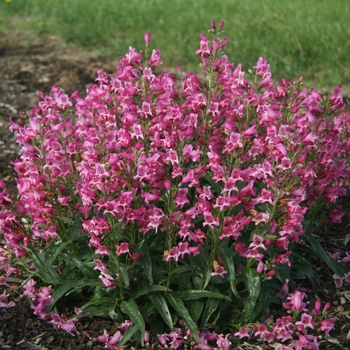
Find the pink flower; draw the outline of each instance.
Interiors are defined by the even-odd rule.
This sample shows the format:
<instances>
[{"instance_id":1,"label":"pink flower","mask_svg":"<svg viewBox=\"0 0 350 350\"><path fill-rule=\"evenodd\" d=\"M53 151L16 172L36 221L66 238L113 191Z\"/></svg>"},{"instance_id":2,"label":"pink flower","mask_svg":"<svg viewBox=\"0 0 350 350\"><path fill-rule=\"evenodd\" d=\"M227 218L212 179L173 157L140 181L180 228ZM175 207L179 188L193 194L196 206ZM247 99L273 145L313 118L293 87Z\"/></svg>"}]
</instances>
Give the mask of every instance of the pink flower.
<instances>
[{"instance_id":1,"label":"pink flower","mask_svg":"<svg viewBox=\"0 0 350 350\"><path fill-rule=\"evenodd\" d=\"M12 301L10 301L9 303L8 298L10 295L6 293L5 289L2 294L0 296L0 308L10 308L15 306L15 303Z\"/></svg>"},{"instance_id":2,"label":"pink flower","mask_svg":"<svg viewBox=\"0 0 350 350\"><path fill-rule=\"evenodd\" d=\"M247 247L251 249L256 248L262 248L263 250L267 250L266 246L263 244L264 240L263 237L260 236L256 234L254 234L253 238L253 242Z\"/></svg>"},{"instance_id":3,"label":"pink flower","mask_svg":"<svg viewBox=\"0 0 350 350\"><path fill-rule=\"evenodd\" d=\"M282 303L284 307L288 310L294 310L298 312L303 311L307 311L307 307L306 309L307 304L302 300L306 297L306 294L304 292L298 291L294 291L296 292L290 294L287 298L290 301L288 302L284 302Z\"/></svg>"},{"instance_id":4,"label":"pink flower","mask_svg":"<svg viewBox=\"0 0 350 350\"><path fill-rule=\"evenodd\" d=\"M59 91L59 92L54 93L54 97L57 104L59 108L63 109L63 110L70 106L72 106L72 104L69 100L68 95L66 95L63 91Z\"/></svg>"},{"instance_id":5,"label":"pink flower","mask_svg":"<svg viewBox=\"0 0 350 350\"><path fill-rule=\"evenodd\" d=\"M103 334L97 337L96 340L96 341L104 343L108 343L107 342L109 338L109 334L104 328L104 330Z\"/></svg>"},{"instance_id":6,"label":"pink flower","mask_svg":"<svg viewBox=\"0 0 350 350\"><path fill-rule=\"evenodd\" d=\"M284 299L288 294L289 290L288 286L289 282L289 280L286 280L283 285L281 290L277 295L279 298Z\"/></svg>"},{"instance_id":7,"label":"pink flower","mask_svg":"<svg viewBox=\"0 0 350 350\"><path fill-rule=\"evenodd\" d=\"M161 60L160 53L161 55L160 50L153 50L152 53L151 57L149 61L149 63L151 66L161 64L164 62Z\"/></svg>"},{"instance_id":8,"label":"pink flower","mask_svg":"<svg viewBox=\"0 0 350 350\"><path fill-rule=\"evenodd\" d=\"M123 61L131 64L137 64L141 62L141 58L142 58L141 54L137 53L135 49L131 47L129 47L129 52L125 55L126 61Z\"/></svg>"},{"instance_id":9,"label":"pink flower","mask_svg":"<svg viewBox=\"0 0 350 350\"><path fill-rule=\"evenodd\" d=\"M133 322L129 320L126 320L118 326L118 328L124 331L124 332L133 325Z\"/></svg>"},{"instance_id":10,"label":"pink flower","mask_svg":"<svg viewBox=\"0 0 350 350\"><path fill-rule=\"evenodd\" d=\"M212 346L207 344L197 344L199 345L195 345L193 349L196 350L212 350L216 349Z\"/></svg>"},{"instance_id":11,"label":"pink flower","mask_svg":"<svg viewBox=\"0 0 350 350\"><path fill-rule=\"evenodd\" d=\"M218 217L215 218L210 211L205 211L203 215L204 215L204 221L203 226L208 226L212 229L214 229L214 226L219 226L220 224L220 218Z\"/></svg>"},{"instance_id":12,"label":"pink flower","mask_svg":"<svg viewBox=\"0 0 350 350\"><path fill-rule=\"evenodd\" d=\"M77 327L76 329L75 322L79 321L75 318L74 319L66 320L59 324L59 328L69 333L76 333L77 331Z\"/></svg>"},{"instance_id":13,"label":"pink flower","mask_svg":"<svg viewBox=\"0 0 350 350\"><path fill-rule=\"evenodd\" d=\"M342 287L343 283L343 278L338 276L334 274L333 276L332 276L336 286L338 288Z\"/></svg>"},{"instance_id":14,"label":"pink flower","mask_svg":"<svg viewBox=\"0 0 350 350\"><path fill-rule=\"evenodd\" d=\"M200 42L200 49L196 51L196 54L203 57L207 56L211 54L212 49L209 44L208 41L202 40Z\"/></svg>"},{"instance_id":15,"label":"pink flower","mask_svg":"<svg viewBox=\"0 0 350 350\"><path fill-rule=\"evenodd\" d=\"M167 334L157 334L157 338L159 342L163 347L167 345Z\"/></svg>"},{"instance_id":16,"label":"pink flower","mask_svg":"<svg viewBox=\"0 0 350 350\"><path fill-rule=\"evenodd\" d=\"M247 257L248 251L244 244L245 243L239 242L238 241L235 245L235 250L244 257Z\"/></svg>"},{"instance_id":17,"label":"pink flower","mask_svg":"<svg viewBox=\"0 0 350 350\"><path fill-rule=\"evenodd\" d=\"M251 329L247 327L240 327L239 331L235 333L234 332L234 336L239 337L241 339L245 337L250 338Z\"/></svg>"},{"instance_id":18,"label":"pink flower","mask_svg":"<svg viewBox=\"0 0 350 350\"><path fill-rule=\"evenodd\" d=\"M221 265L215 260L214 259L213 266L214 272L211 273L211 276L217 276L224 277L227 273L227 271L223 268L225 267Z\"/></svg>"},{"instance_id":19,"label":"pink flower","mask_svg":"<svg viewBox=\"0 0 350 350\"><path fill-rule=\"evenodd\" d=\"M119 244L121 245L116 245L116 254L119 256L125 254L131 255L129 249L129 244L127 242L123 242L121 243Z\"/></svg>"},{"instance_id":20,"label":"pink flower","mask_svg":"<svg viewBox=\"0 0 350 350\"><path fill-rule=\"evenodd\" d=\"M122 334L119 330L108 340L107 345L111 346L112 345L118 344L121 340L122 338Z\"/></svg>"},{"instance_id":21,"label":"pink flower","mask_svg":"<svg viewBox=\"0 0 350 350\"><path fill-rule=\"evenodd\" d=\"M179 165L179 161L178 156L175 150L171 149L167 152L167 158L166 156L165 161L167 161L171 163L172 165L176 164Z\"/></svg>"},{"instance_id":22,"label":"pink flower","mask_svg":"<svg viewBox=\"0 0 350 350\"><path fill-rule=\"evenodd\" d=\"M274 261L274 263L279 264L288 264L286 265L291 266L291 262L290 262L289 258L292 253L292 252L289 251L289 252L283 254L275 255L277 256L273 259Z\"/></svg>"},{"instance_id":23,"label":"pink flower","mask_svg":"<svg viewBox=\"0 0 350 350\"><path fill-rule=\"evenodd\" d=\"M311 315L307 314L308 313L303 313L300 321L295 322L296 327L297 325L298 330L304 332L305 329L308 328L314 329L313 322L314 324L314 321Z\"/></svg>"},{"instance_id":24,"label":"pink flower","mask_svg":"<svg viewBox=\"0 0 350 350\"><path fill-rule=\"evenodd\" d=\"M163 213L162 209L158 208L153 205L151 205L149 212L149 221L147 225L147 228L155 230L156 234L158 232L158 228L159 226L162 222L164 217L164 211Z\"/></svg>"},{"instance_id":25,"label":"pink flower","mask_svg":"<svg viewBox=\"0 0 350 350\"><path fill-rule=\"evenodd\" d=\"M345 252L346 256L342 259L341 260L340 262L344 264L350 262L350 256L349 252Z\"/></svg>"},{"instance_id":26,"label":"pink flower","mask_svg":"<svg viewBox=\"0 0 350 350\"><path fill-rule=\"evenodd\" d=\"M328 336L330 331L334 329L335 319L336 318L332 318L328 319L320 321L320 329L326 333L324 334Z\"/></svg>"},{"instance_id":27,"label":"pink flower","mask_svg":"<svg viewBox=\"0 0 350 350\"><path fill-rule=\"evenodd\" d=\"M175 199L175 204L181 208L185 205L190 203L189 199L187 198L188 190L187 188L180 188L176 194Z\"/></svg>"},{"instance_id":28,"label":"pink flower","mask_svg":"<svg viewBox=\"0 0 350 350\"><path fill-rule=\"evenodd\" d=\"M348 273L344 275L344 282L346 283L350 283L350 272L348 272Z\"/></svg>"},{"instance_id":29,"label":"pink flower","mask_svg":"<svg viewBox=\"0 0 350 350\"><path fill-rule=\"evenodd\" d=\"M32 279L31 279L22 287L26 290L23 292L23 296L28 297L34 300L35 298L36 289L33 287L36 285L36 281Z\"/></svg>"}]
</instances>

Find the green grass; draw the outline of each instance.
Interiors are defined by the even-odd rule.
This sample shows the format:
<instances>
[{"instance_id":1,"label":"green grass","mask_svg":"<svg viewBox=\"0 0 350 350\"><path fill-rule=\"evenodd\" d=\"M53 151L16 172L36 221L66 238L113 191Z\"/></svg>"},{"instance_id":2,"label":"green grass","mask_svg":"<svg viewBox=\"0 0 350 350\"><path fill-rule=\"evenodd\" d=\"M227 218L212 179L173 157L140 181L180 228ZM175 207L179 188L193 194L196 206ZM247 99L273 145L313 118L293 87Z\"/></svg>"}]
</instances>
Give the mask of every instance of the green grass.
<instances>
[{"instance_id":1,"label":"green grass","mask_svg":"<svg viewBox=\"0 0 350 350\"><path fill-rule=\"evenodd\" d=\"M143 33L148 30L151 34L151 47L161 49L165 68L181 65L183 69L198 72L199 57L194 54L199 45L199 33L209 30L209 22L212 18L218 23L223 19L230 44L226 50L230 60L236 63L242 63L245 70L254 66L259 56L267 57L273 73L276 78L296 79L302 75L308 85L312 84L318 88L333 87L340 83L350 88L350 0L344 0L203 0L175 0L171 1L159 0L58 0L13 0L9 3L0 0L0 31L6 29L9 23L8 19L14 16L27 19L16 24L17 28L37 30L41 35L57 35L86 49L92 50L109 57L118 57L125 54L130 45L139 49L144 48Z\"/></svg>"}]
</instances>

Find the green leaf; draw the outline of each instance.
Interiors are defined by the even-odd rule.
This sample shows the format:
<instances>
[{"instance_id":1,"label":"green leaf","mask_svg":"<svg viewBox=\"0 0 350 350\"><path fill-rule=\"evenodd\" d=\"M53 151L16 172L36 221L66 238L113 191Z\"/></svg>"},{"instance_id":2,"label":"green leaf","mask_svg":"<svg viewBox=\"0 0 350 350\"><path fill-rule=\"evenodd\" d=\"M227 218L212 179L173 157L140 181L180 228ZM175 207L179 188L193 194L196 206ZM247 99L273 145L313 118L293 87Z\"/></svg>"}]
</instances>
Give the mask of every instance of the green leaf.
<instances>
[{"instance_id":1,"label":"green leaf","mask_svg":"<svg viewBox=\"0 0 350 350\"><path fill-rule=\"evenodd\" d=\"M169 302L182 318L185 323L186 324L195 340L200 341L199 339L198 328L197 326L191 317L181 298L175 293L168 293L166 296Z\"/></svg>"},{"instance_id":2,"label":"green leaf","mask_svg":"<svg viewBox=\"0 0 350 350\"><path fill-rule=\"evenodd\" d=\"M291 275L293 280L301 279L305 279L306 276L311 282L313 288L315 289L317 285L317 277L315 272L310 262L305 259L297 253L293 252L294 261L292 262L292 266L293 270Z\"/></svg>"},{"instance_id":3,"label":"green leaf","mask_svg":"<svg viewBox=\"0 0 350 350\"><path fill-rule=\"evenodd\" d=\"M200 272L204 271L207 265L208 259L209 259L207 250L202 247L200 249L200 253L194 257L191 255L187 255L187 259L189 260L189 265L186 266L190 266L192 271L196 271L201 275L203 274ZM181 268L180 266L179 270Z\"/></svg>"},{"instance_id":4,"label":"green leaf","mask_svg":"<svg viewBox=\"0 0 350 350\"><path fill-rule=\"evenodd\" d=\"M52 295L52 297L54 301L52 304L48 305L47 310L49 312L50 312L58 300L63 296L70 291L74 289L75 286L62 285L58 285L60 286L56 287Z\"/></svg>"},{"instance_id":5,"label":"green leaf","mask_svg":"<svg viewBox=\"0 0 350 350\"><path fill-rule=\"evenodd\" d=\"M216 310L217 309L220 302L220 300L218 299L209 299L206 304L206 306L204 312L202 316L201 325L201 329L207 329L207 325L211 316Z\"/></svg>"},{"instance_id":6,"label":"green leaf","mask_svg":"<svg viewBox=\"0 0 350 350\"><path fill-rule=\"evenodd\" d=\"M193 267L189 265L181 266L176 268L172 271L172 275L181 274L185 273L186 272L193 271Z\"/></svg>"},{"instance_id":7,"label":"green leaf","mask_svg":"<svg viewBox=\"0 0 350 350\"><path fill-rule=\"evenodd\" d=\"M130 317L131 320L138 329L141 334L140 338L141 344L143 347L144 345L145 323L143 318L134 299L129 299L129 300L121 302L120 307L121 311Z\"/></svg>"},{"instance_id":8,"label":"green leaf","mask_svg":"<svg viewBox=\"0 0 350 350\"><path fill-rule=\"evenodd\" d=\"M167 304L165 299L164 298L161 293L157 292L148 295L149 298L156 308L161 316L171 330L173 328L173 324L170 312Z\"/></svg>"},{"instance_id":9,"label":"green leaf","mask_svg":"<svg viewBox=\"0 0 350 350\"><path fill-rule=\"evenodd\" d=\"M231 298L222 294L214 292L203 290L187 290L179 293L179 297L183 300L194 300L205 297L210 298L224 299L230 301L231 301Z\"/></svg>"},{"instance_id":10,"label":"green leaf","mask_svg":"<svg viewBox=\"0 0 350 350\"><path fill-rule=\"evenodd\" d=\"M143 245L141 249L140 250L140 256L139 261L142 265L144 269L146 277L151 285L153 284L152 264L152 262L149 251L147 245Z\"/></svg>"},{"instance_id":11,"label":"green leaf","mask_svg":"<svg viewBox=\"0 0 350 350\"><path fill-rule=\"evenodd\" d=\"M50 248L46 250L45 255L45 260L46 264L51 266L54 265L54 262L58 256L62 251L69 243L70 242L62 242L58 245L53 245L49 247ZM54 253L51 255L52 251Z\"/></svg>"},{"instance_id":12,"label":"green leaf","mask_svg":"<svg viewBox=\"0 0 350 350\"><path fill-rule=\"evenodd\" d=\"M232 292L236 298L241 299L241 297L236 288L235 281L236 283L236 275L234 261L235 253L230 249L224 246L220 246L218 250L221 258L223 261L225 267L228 272L228 278Z\"/></svg>"},{"instance_id":13,"label":"green leaf","mask_svg":"<svg viewBox=\"0 0 350 350\"><path fill-rule=\"evenodd\" d=\"M109 318L110 314L114 311L115 305L115 303L111 304L112 303L105 303L97 306L91 306L85 309L82 314L75 315L76 318L81 318L89 316L90 317L100 317Z\"/></svg>"},{"instance_id":14,"label":"green leaf","mask_svg":"<svg viewBox=\"0 0 350 350\"><path fill-rule=\"evenodd\" d=\"M83 311L83 313L76 315L77 318L81 318L87 316L95 316L104 317L108 318L110 315L110 313L114 311L116 303L114 299L110 297L95 297L89 302L83 305L81 308Z\"/></svg>"},{"instance_id":15,"label":"green leaf","mask_svg":"<svg viewBox=\"0 0 350 350\"><path fill-rule=\"evenodd\" d=\"M147 319L153 314L156 312L156 309L153 303L149 300L148 299L145 305L144 305L140 311L143 318L144 319L146 320Z\"/></svg>"},{"instance_id":16,"label":"green leaf","mask_svg":"<svg viewBox=\"0 0 350 350\"><path fill-rule=\"evenodd\" d=\"M203 282L203 287L201 288L205 289L208 285L210 281L211 277L211 267L207 267L204 271Z\"/></svg>"},{"instance_id":17,"label":"green leaf","mask_svg":"<svg viewBox=\"0 0 350 350\"><path fill-rule=\"evenodd\" d=\"M59 283L60 278L58 274L51 264L49 262L45 261L45 254L38 254L33 250L29 248L24 246L24 249L27 251L37 268L37 275L39 275L44 281L44 282L55 285Z\"/></svg>"},{"instance_id":18,"label":"green leaf","mask_svg":"<svg viewBox=\"0 0 350 350\"><path fill-rule=\"evenodd\" d=\"M97 279L79 279L75 280L61 280L60 283L61 285L70 286L75 286L80 288L85 287L102 287L104 286L101 280Z\"/></svg>"},{"instance_id":19,"label":"green leaf","mask_svg":"<svg viewBox=\"0 0 350 350\"><path fill-rule=\"evenodd\" d=\"M318 241L311 233L307 232L302 236L307 239L310 244L312 248L314 253L322 259L327 265L336 275L341 276L348 272L348 269L343 265L328 255L324 249Z\"/></svg>"},{"instance_id":20,"label":"green leaf","mask_svg":"<svg viewBox=\"0 0 350 350\"><path fill-rule=\"evenodd\" d=\"M277 292L274 293L271 291L276 290L276 282L274 281L269 280L265 280L261 285L260 295L259 296L261 299L261 312L258 316L262 319L266 319L268 315L270 304L273 303L278 305L280 303L281 299L277 296ZM281 287L280 285L278 289L282 288Z\"/></svg>"},{"instance_id":21,"label":"green leaf","mask_svg":"<svg viewBox=\"0 0 350 350\"><path fill-rule=\"evenodd\" d=\"M119 272L119 276L121 280L127 288L128 286L129 288L130 283L129 276L126 270L123 266L119 266L118 270Z\"/></svg>"},{"instance_id":22,"label":"green leaf","mask_svg":"<svg viewBox=\"0 0 350 350\"><path fill-rule=\"evenodd\" d=\"M152 286L147 286L143 287L139 290L137 292L134 296L134 299L136 299L140 297L141 296L153 293L154 292L165 292L169 290L164 286L156 285L150 285Z\"/></svg>"},{"instance_id":23,"label":"green leaf","mask_svg":"<svg viewBox=\"0 0 350 350\"><path fill-rule=\"evenodd\" d=\"M90 264L83 262L77 258L73 256L72 260L78 269L89 279L94 279L98 278L99 274L98 272L94 270L95 265L96 266L92 261Z\"/></svg>"},{"instance_id":24,"label":"green leaf","mask_svg":"<svg viewBox=\"0 0 350 350\"><path fill-rule=\"evenodd\" d=\"M99 305L106 304L115 305L115 300L112 298L107 296L103 297L101 296L97 296L95 297L87 303L82 306L81 309L84 310L91 306L95 305Z\"/></svg>"},{"instance_id":25,"label":"green leaf","mask_svg":"<svg viewBox=\"0 0 350 350\"><path fill-rule=\"evenodd\" d=\"M252 318L255 311L255 308L260 291L261 284L261 280L259 275L256 270L257 269L251 268L247 268L243 270L243 274L245 281L246 288L249 294L244 304L244 308L240 320L240 324L245 325L252 322Z\"/></svg>"},{"instance_id":26,"label":"green leaf","mask_svg":"<svg viewBox=\"0 0 350 350\"><path fill-rule=\"evenodd\" d=\"M190 305L190 313L193 320L197 323L201 314L202 314L204 308L205 302L202 300L193 300Z\"/></svg>"},{"instance_id":27,"label":"green leaf","mask_svg":"<svg viewBox=\"0 0 350 350\"><path fill-rule=\"evenodd\" d=\"M192 276L192 282L194 289L199 290L201 290L202 286L202 278L201 278L198 276ZM191 287L190 289L192 289Z\"/></svg>"},{"instance_id":28,"label":"green leaf","mask_svg":"<svg viewBox=\"0 0 350 350\"><path fill-rule=\"evenodd\" d=\"M135 333L139 330L137 326L135 324L127 329L118 345L119 349L121 347L129 341Z\"/></svg>"},{"instance_id":29,"label":"green leaf","mask_svg":"<svg viewBox=\"0 0 350 350\"><path fill-rule=\"evenodd\" d=\"M71 242L72 241L74 241L77 237L78 239L82 237L81 233L82 221L80 220L75 220L73 225L71 225L69 229L70 235Z\"/></svg>"}]
</instances>

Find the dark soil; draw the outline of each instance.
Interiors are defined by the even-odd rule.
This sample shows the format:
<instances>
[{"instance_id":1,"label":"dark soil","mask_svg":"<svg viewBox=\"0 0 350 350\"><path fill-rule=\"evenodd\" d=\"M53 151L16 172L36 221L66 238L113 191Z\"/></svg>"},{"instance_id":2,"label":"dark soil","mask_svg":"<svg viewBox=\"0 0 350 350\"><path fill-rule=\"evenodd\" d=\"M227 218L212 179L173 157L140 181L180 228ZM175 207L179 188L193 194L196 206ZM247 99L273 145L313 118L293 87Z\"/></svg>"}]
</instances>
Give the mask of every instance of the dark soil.
<instances>
[{"instance_id":1,"label":"dark soil","mask_svg":"<svg viewBox=\"0 0 350 350\"><path fill-rule=\"evenodd\" d=\"M49 93L52 86L57 85L63 88L69 94L76 90L80 90L82 97L88 85L93 84L98 69L113 73L116 62L111 62L87 52L83 52L64 44L57 38L40 39L31 33L12 31L0 32L0 180L5 181L11 193L15 196L16 190L15 175L11 163L18 155L14 136L8 130L10 116L14 121L20 117L20 111L29 111L36 101L36 91L40 90ZM116 330L116 325L111 321L97 318L84 320L79 325L79 335L71 335L54 327L39 319L32 313L29 301L21 298L17 288L22 281L12 278L10 291L16 303L15 308L5 309L0 309L0 348L9 349L53 349L57 350L104 349L103 345L93 341L94 337L102 334L105 328L112 335ZM321 349L347 349L350 345L350 290L345 287L336 290L332 277L332 273L320 263L317 272L320 282L320 287L316 290L309 292L309 296L320 297L322 301L331 301L330 316L337 318L336 329L330 336L321 341ZM320 235L319 239L328 252L340 251L343 255L349 250L350 226L350 218L348 214L343 224L334 226L329 229L326 236ZM271 349L271 345L250 342L240 345L235 349ZM347 197L344 204L350 212L350 202ZM126 348L137 349L137 344L128 344ZM91 339L86 336L85 332L90 333ZM0 247L4 243L0 238ZM152 349L160 349L156 345Z\"/></svg>"}]
</instances>

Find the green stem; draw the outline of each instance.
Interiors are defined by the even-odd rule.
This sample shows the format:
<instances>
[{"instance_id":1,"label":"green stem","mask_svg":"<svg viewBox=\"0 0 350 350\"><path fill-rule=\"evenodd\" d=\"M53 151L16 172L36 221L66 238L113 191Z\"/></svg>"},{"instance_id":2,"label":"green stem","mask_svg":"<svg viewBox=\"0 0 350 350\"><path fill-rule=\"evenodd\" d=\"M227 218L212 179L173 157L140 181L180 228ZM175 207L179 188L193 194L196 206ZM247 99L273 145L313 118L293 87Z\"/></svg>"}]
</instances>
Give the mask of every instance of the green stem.
<instances>
[{"instance_id":1,"label":"green stem","mask_svg":"<svg viewBox=\"0 0 350 350\"><path fill-rule=\"evenodd\" d=\"M170 290L171 281L171 277L172 277L174 261L171 258L169 262L168 260L167 268L168 266L168 273L167 284L166 286L167 290Z\"/></svg>"}]
</instances>

